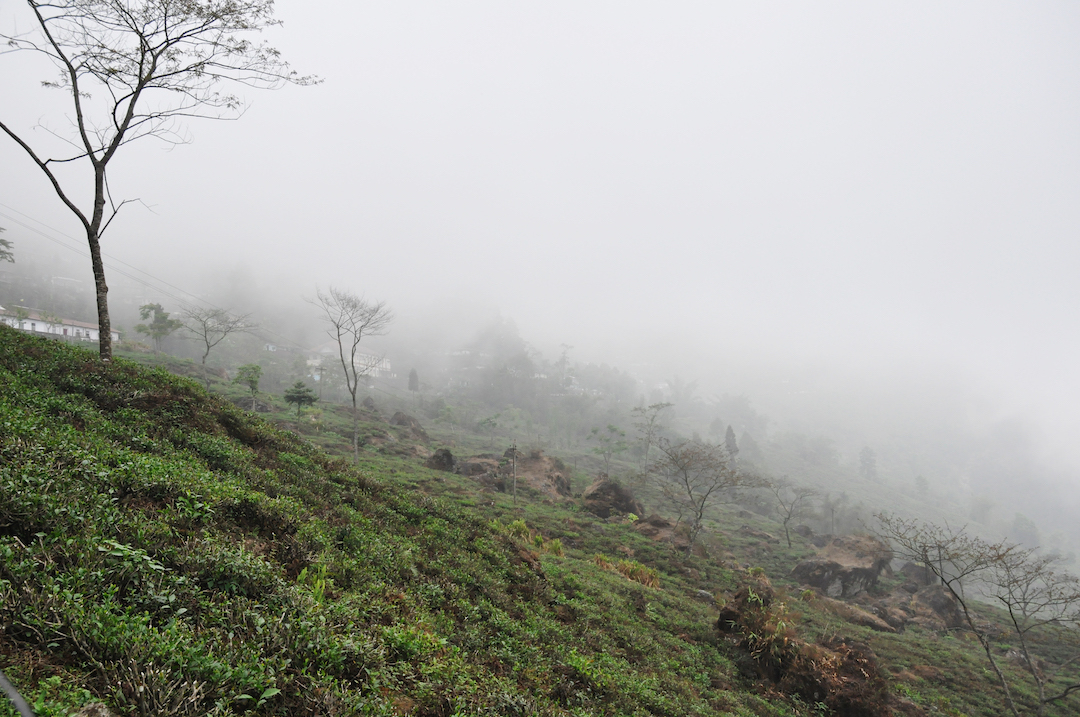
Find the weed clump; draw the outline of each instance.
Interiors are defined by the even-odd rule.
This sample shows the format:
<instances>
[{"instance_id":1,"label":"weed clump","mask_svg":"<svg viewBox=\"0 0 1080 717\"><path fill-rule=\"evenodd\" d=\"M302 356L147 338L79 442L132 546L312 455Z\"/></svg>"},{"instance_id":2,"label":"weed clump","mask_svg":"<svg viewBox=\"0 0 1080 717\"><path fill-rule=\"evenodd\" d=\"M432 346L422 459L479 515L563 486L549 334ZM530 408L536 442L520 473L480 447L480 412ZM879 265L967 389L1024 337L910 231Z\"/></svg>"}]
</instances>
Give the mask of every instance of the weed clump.
<instances>
[{"instance_id":1,"label":"weed clump","mask_svg":"<svg viewBox=\"0 0 1080 717\"><path fill-rule=\"evenodd\" d=\"M593 558L593 563L602 569L618 572L628 579L650 588L659 588L660 584L657 570L648 567L634 560L620 559L614 563L603 554L596 554Z\"/></svg>"},{"instance_id":2,"label":"weed clump","mask_svg":"<svg viewBox=\"0 0 1080 717\"><path fill-rule=\"evenodd\" d=\"M717 622L718 631L737 637L739 646L748 652L759 678L767 680L787 694L795 695L814 704L821 703L830 710L830 714L869 717L886 717L893 714L887 683L878 668L876 658L868 646L850 640L838 640L820 644L810 644L798 638L795 626L796 619L762 570L749 570L745 582L721 610Z\"/></svg>"}]
</instances>

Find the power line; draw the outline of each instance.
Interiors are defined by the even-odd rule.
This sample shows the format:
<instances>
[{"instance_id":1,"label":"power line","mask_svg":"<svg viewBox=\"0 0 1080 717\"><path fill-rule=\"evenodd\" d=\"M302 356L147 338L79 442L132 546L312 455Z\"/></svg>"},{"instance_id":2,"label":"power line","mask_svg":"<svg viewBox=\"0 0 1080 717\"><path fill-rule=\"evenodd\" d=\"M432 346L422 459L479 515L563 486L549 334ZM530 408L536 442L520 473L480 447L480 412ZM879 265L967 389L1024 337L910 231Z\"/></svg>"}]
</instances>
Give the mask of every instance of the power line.
<instances>
[{"instance_id":1,"label":"power line","mask_svg":"<svg viewBox=\"0 0 1080 717\"><path fill-rule=\"evenodd\" d=\"M112 272L126 277L177 302L184 308L197 308L200 303L207 307L223 311L227 310L186 290L157 277L148 272L102 252L103 264ZM0 206L48 230L44 231L4 212L0 211L1 217L39 235L44 238L87 259L91 258L88 251L69 244L48 232L52 232L75 242L79 240L20 211L0 202ZM260 336L278 339L281 343L308 351L312 349L303 346L294 340L264 327L257 327ZM149 278L150 282L118 267L117 263ZM164 285L192 299L188 300L160 287ZM109 262L103 261L107 257Z\"/></svg>"},{"instance_id":2,"label":"power line","mask_svg":"<svg viewBox=\"0 0 1080 717\"><path fill-rule=\"evenodd\" d=\"M156 290L184 304L204 303L214 308L219 308L189 292L143 270L103 252L102 256L109 259L108 266L116 272L148 287ZM77 246L71 246L58 238L5 213L0 212L0 216L38 234L43 237L86 258L90 258L90 254ZM153 281L182 293L192 298L195 302L189 302L181 299L144 280L134 276L118 268L117 264L122 265L149 278ZM76 238L44 223L10 206L0 202L0 206L23 217L52 232L72 241L79 242Z\"/></svg>"}]
</instances>

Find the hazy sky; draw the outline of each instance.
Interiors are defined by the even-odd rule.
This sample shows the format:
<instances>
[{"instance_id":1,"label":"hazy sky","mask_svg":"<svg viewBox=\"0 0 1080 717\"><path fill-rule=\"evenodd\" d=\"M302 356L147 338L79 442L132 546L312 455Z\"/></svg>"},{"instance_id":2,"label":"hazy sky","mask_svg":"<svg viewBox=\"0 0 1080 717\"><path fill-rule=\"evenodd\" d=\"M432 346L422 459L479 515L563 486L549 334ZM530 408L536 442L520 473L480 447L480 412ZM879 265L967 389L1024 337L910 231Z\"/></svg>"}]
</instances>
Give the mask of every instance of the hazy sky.
<instances>
[{"instance_id":1,"label":"hazy sky","mask_svg":"<svg viewBox=\"0 0 1080 717\"><path fill-rule=\"evenodd\" d=\"M363 2L278 2L285 26L269 35L297 70L326 78L321 86L246 94L251 106L238 122L194 122L191 144L170 150L151 141L128 147L113 176L113 191L149 205L128 207L106 237L106 252L183 286L198 282L190 272L245 262L253 275L299 294L330 283L386 299L404 316L443 310L453 296L505 311L541 349L569 342L581 355L630 365L639 351L685 360L686 374L761 369L780 382L812 365L885 382L925 370L958 377L1000 398L998 409L1036 417L1058 448L1069 449L1080 422L1077 315L1080 295L1080 6L1075 3ZM24 55L0 55L0 118L23 130L40 117L56 130L64 128L61 99L37 85L50 75ZM43 178L11 142L0 136L0 203L74 236L78 232ZM0 24L28 26L26 9L15 2L0 5ZM10 225L6 236L18 243L38 240Z\"/></svg>"}]
</instances>

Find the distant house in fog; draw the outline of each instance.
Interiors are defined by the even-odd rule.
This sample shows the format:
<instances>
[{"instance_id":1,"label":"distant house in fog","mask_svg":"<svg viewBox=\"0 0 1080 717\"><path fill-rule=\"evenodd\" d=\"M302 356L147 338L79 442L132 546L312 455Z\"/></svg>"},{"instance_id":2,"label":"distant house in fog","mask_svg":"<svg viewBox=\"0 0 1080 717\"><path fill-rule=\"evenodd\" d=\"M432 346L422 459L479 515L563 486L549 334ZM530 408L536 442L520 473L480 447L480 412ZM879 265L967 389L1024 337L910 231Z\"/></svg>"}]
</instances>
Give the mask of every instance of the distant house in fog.
<instances>
[{"instance_id":1,"label":"distant house in fog","mask_svg":"<svg viewBox=\"0 0 1080 717\"><path fill-rule=\"evenodd\" d=\"M22 331L54 338L62 338L70 340L98 341L100 337L98 324L94 324L51 316L47 318L39 310L27 309L12 310L0 306L0 323ZM114 342L119 341L119 333L115 330L110 332Z\"/></svg>"},{"instance_id":2,"label":"distant house in fog","mask_svg":"<svg viewBox=\"0 0 1080 717\"><path fill-rule=\"evenodd\" d=\"M356 358L356 366L360 373L374 377L387 377L392 378L396 376L392 371L391 363L388 359L362 347L357 347ZM313 369L315 378L319 381L320 375L316 369L326 366L340 365L339 345L334 341L329 341L315 348L307 362L308 366Z\"/></svg>"}]
</instances>

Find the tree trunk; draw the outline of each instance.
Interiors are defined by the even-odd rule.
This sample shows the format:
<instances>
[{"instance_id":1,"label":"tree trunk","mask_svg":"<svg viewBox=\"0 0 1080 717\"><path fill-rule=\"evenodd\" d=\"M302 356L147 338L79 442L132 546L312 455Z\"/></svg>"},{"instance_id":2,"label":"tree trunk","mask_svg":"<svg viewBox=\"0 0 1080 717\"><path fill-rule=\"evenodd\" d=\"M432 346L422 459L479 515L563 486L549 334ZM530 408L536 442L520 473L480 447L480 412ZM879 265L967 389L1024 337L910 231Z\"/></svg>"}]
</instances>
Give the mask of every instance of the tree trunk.
<instances>
[{"instance_id":1,"label":"tree trunk","mask_svg":"<svg viewBox=\"0 0 1080 717\"><path fill-rule=\"evenodd\" d=\"M206 391L209 392L210 386L210 380L208 370L206 366L206 360L208 356L209 350L209 349L203 354L201 363L202 365L202 372Z\"/></svg>"},{"instance_id":2,"label":"tree trunk","mask_svg":"<svg viewBox=\"0 0 1080 717\"><path fill-rule=\"evenodd\" d=\"M353 450L354 466L358 464L358 416L355 391L352 395L352 406L353 440Z\"/></svg>"},{"instance_id":3,"label":"tree trunk","mask_svg":"<svg viewBox=\"0 0 1080 717\"><path fill-rule=\"evenodd\" d=\"M1019 712L1013 700L1008 682L993 656L991 646L987 638L977 628L971 615L966 601L962 595L954 588L952 584L942 578L942 581L949 592L960 606L966 621L971 631L976 637L982 647L1003 690L1007 707L1015 717L1019 717Z\"/></svg>"},{"instance_id":4,"label":"tree trunk","mask_svg":"<svg viewBox=\"0 0 1080 717\"><path fill-rule=\"evenodd\" d=\"M95 231L87 229L87 237L90 250L95 283L99 333L99 355L102 362L107 363L111 362L112 354L111 324L107 301L108 288L106 282L101 254L99 239Z\"/></svg>"}]
</instances>

